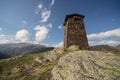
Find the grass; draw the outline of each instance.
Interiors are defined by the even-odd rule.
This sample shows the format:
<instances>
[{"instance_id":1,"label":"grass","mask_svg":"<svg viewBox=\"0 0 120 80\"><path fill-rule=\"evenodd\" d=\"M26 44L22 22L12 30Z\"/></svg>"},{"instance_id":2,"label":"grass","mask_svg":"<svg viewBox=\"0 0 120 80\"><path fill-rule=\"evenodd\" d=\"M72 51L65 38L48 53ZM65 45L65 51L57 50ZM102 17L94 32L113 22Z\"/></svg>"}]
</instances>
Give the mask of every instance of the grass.
<instances>
[{"instance_id":1,"label":"grass","mask_svg":"<svg viewBox=\"0 0 120 80\"><path fill-rule=\"evenodd\" d=\"M51 76L52 78L51 71L52 70L54 66L58 64L59 58L68 54L72 52L70 51L65 51L61 53L63 54L57 54L57 52L55 51L53 52L46 52L35 54L27 54L19 57L15 57L8 59L1 59L0 62L0 80L50 80ZM38 62L35 60L38 56L40 60L44 60L45 59L44 55L46 54L47 55L57 55L57 59L56 59L52 61L46 60L41 63ZM88 69L84 63L82 63L83 65L84 70L88 71ZM115 68L113 68L117 71L120 71L120 70L119 70ZM112 58L112 54L111 57L112 59L116 59L117 58ZM117 54L116 57L118 56ZM98 56L99 58L99 55Z\"/></svg>"},{"instance_id":2,"label":"grass","mask_svg":"<svg viewBox=\"0 0 120 80\"><path fill-rule=\"evenodd\" d=\"M34 58L39 57L39 59L42 59L40 60L44 59L44 54L49 54L49 52L44 53L46 52L42 53L34 54L29 54L19 57L15 57L8 59L4 59L0 60L0 80L50 80L50 79L52 75L51 76L51 71L56 64L57 64L58 60L58 59L52 62L46 61L41 64L38 62L34 60L36 59Z\"/></svg>"},{"instance_id":3,"label":"grass","mask_svg":"<svg viewBox=\"0 0 120 80\"><path fill-rule=\"evenodd\" d=\"M39 64L36 62L35 62L34 58L38 56L41 57L43 56L43 53L38 53L40 54L31 54L25 55L21 57L15 57L8 60L9 59L6 59L0 60L0 79L5 80L3 79L8 80L10 79L11 80L22 78L26 78L27 77L28 78L33 75L29 74L29 70L30 71L39 66L41 65Z\"/></svg>"}]
</instances>

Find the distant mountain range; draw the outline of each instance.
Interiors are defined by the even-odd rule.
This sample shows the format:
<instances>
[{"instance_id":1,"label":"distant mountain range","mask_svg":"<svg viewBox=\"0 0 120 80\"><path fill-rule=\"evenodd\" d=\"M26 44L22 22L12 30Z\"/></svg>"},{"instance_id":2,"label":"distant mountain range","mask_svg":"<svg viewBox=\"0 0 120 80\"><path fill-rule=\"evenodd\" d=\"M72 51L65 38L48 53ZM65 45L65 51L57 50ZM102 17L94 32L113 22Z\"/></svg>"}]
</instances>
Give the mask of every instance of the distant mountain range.
<instances>
[{"instance_id":1,"label":"distant mountain range","mask_svg":"<svg viewBox=\"0 0 120 80\"><path fill-rule=\"evenodd\" d=\"M6 58L19 55L28 54L37 53L46 51L51 50L54 48L52 47L47 47L43 45L36 44L24 43L12 43L8 44L0 44L0 60L2 58Z\"/></svg>"},{"instance_id":2,"label":"distant mountain range","mask_svg":"<svg viewBox=\"0 0 120 80\"><path fill-rule=\"evenodd\" d=\"M115 47L106 45L95 45L97 46L92 46L91 45L90 50L97 51L112 52L115 53L120 53L120 45Z\"/></svg>"},{"instance_id":3,"label":"distant mountain range","mask_svg":"<svg viewBox=\"0 0 120 80\"><path fill-rule=\"evenodd\" d=\"M0 59L7 58L20 55L29 54L33 54L42 52L47 51L54 49L53 47L49 47L42 45L37 44L23 43L10 43L8 44L0 44ZM90 50L97 51L111 52L120 53L120 45L116 47L114 47L106 45L98 45L96 46L92 46L91 45Z\"/></svg>"},{"instance_id":4,"label":"distant mountain range","mask_svg":"<svg viewBox=\"0 0 120 80\"><path fill-rule=\"evenodd\" d=\"M119 45L116 47L120 49L120 45Z\"/></svg>"}]
</instances>

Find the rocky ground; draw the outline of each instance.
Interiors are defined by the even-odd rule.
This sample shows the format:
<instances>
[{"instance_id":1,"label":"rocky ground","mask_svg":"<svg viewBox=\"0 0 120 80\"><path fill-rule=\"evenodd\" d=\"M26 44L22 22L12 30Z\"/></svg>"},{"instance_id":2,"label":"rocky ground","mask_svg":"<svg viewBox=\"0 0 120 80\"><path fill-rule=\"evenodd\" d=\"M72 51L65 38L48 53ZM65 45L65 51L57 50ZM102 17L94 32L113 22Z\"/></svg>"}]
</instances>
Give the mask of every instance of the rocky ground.
<instances>
[{"instance_id":1,"label":"rocky ground","mask_svg":"<svg viewBox=\"0 0 120 80\"><path fill-rule=\"evenodd\" d=\"M42 80L120 80L120 54L114 54L116 53L97 51L83 50L79 50L77 47L73 46L66 50L65 50L61 48L57 48L51 51L46 52L38 54L31 54L23 56L19 56L19 57L2 60L0 60L0 79L3 80ZM6 71L11 68L12 71ZM11 63L12 65L7 65ZM7 67L5 66L9 66L9 68Z\"/></svg>"},{"instance_id":2,"label":"rocky ground","mask_svg":"<svg viewBox=\"0 0 120 80\"><path fill-rule=\"evenodd\" d=\"M52 80L120 80L120 56L117 56L111 53L106 53L95 51L73 51L75 52L70 52L70 53L60 58L57 65L52 69L52 78L53 76Z\"/></svg>"}]
</instances>

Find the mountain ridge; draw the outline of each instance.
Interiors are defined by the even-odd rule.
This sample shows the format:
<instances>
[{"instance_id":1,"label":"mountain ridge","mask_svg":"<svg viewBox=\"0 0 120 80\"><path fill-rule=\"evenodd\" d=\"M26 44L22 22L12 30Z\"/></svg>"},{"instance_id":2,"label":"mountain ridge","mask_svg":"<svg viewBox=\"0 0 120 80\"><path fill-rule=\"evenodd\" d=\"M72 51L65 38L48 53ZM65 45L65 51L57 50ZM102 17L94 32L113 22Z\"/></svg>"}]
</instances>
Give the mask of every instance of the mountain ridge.
<instances>
[{"instance_id":1,"label":"mountain ridge","mask_svg":"<svg viewBox=\"0 0 120 80\"><path fill-rule=\"evenodd\" d=\"M120 50L119 46L115 46L103 45L96 45L94 46L90 46L90 50L99 51L108 52L112 52L118 54L116 53L120 54Z\"/></svg>"},{"instance_id":2,"label":"mountain ridge","mask_svg":"<svg viewBox=\"0 0 120 80\"><path fill-rule=\"evenodd\" d=\"M49 47L42 45L37 44L23 43L10 43L8 44L0 44L0 53L6 55L10 57L21 55L26 54L30 54L42 52L50 50L54 49L52 48L54 47Z\"/></svg>"},{"instance_id":3,"label":"mountain ridge","mask_svg":"<svg viewBox=\"0 0 120 80\"><path fill-rule=\"evenodd\" d=\"M9 58L15 56L27 54L32 54L41 52L48 51L54 49L54 47L48 47L44 45L37 44L25 43L10 43L8 44L0 44L0 59ZM115 47L106 45L97 45L95 46L90 46L90 50L98 51L111 52L116 53L120 53L120 49L119 46Z\"/></svg>"}]
</instances>

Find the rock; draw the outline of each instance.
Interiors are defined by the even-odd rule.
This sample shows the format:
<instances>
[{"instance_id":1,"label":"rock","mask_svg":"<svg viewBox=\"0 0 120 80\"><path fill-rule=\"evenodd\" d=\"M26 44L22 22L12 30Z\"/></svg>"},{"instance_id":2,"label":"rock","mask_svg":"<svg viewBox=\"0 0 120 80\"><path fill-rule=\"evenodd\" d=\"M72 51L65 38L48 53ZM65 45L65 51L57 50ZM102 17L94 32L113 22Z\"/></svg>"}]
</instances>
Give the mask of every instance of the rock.
<instances>
[{"instance_id":1,"label":"rock","mask_svg":"<svg viewBox=\"0 0 120 80\"><path fill-rule=\"evenodd\" d=\"M45 59L51 62L57 59L64 51L62 48L55 48L55 49L44 55L44 59Z\"/></svg>"},{"instance_id":2,"label":"rock","mask_svg":"<svg viewBox=\"0 0 120 80\"><path fill-rule=\"evenodd\" d=\"M53 68L51 72L52 74L52 76L51 80L120 80L120 56L117 56L111 53L106 53L95 51L75 51L73 52L72 52L60 58L58 64Z\"/></svg>"},{"instance_id":3,"label":"rock","mask_svg":"<svg viewBox=\"0 0 120 80\"><path fill-rule=\"evenodd\" d=\"M75 45L73 45L69 47L68 50L70 51L74 51L79 50L79 46Z\"/></svg>"},{"instance_id":4,"label":"rock","mask_svg":"<svg viewBox=\"0 0 120 80\"><path fill-rule=\"evenodd\" d=\"M86 50L78 50L74 49L73 51L68 50L66 51L65 52L63 48L56 48L56 49L42 53L27 55L20 57L15 57L8 59L4 59L0 60L0 80L120 80L120 54L118 54L107 52L92 51Z\"/></svg>"},{"instance_id":5,"label":"rock","mask_svg":"<svg viewBox=\"0 0 120 80\"><path fill-rule=\"evenodd\" d=\"M49 54L51 55L45 55L44 58L49 61L52 62L52 61L57 59L57 56L53 54L54 55Z\"/></svg>"},{"instance_id":6,"label":"rock","mask_svg":"<svg viewBox=\"0 0 120 80\"><path fill-rule=\"evenodd\" d=\"M40 58L38 57L34 59L36 60L34 61L36 61L41 64L42 64L42 60L38 59Z\"/></svg>"}]
</instances>

